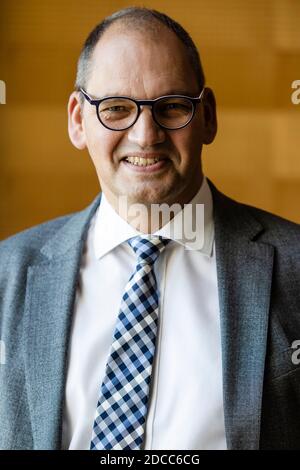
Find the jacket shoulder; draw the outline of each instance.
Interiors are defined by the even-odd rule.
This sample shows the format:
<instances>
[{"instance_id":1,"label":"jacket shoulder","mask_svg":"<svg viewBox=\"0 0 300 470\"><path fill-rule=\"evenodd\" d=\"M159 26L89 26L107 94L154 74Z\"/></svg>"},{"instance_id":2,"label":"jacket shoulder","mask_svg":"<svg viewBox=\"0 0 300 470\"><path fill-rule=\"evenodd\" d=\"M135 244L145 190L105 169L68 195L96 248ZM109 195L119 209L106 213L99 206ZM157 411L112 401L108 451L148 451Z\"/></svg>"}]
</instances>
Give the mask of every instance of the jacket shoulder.
<instances>
[{"instance_id":1,"label":"jacket shoulder","mask_svg":"<svg viewBox=\"0 0 300 470\"><path fill-rule=\"evenodd\" d=\"M99 205L101 198L101 193L96 196L89 206L81 210L65 215L56 218L22 231L0 242L0 256L2 261L4 256L8 257L17 252L23 251L21 252L38 253L46 245L48 241L55 240L56 235L60 235L59 239L61 244L64 244L74 237L80 236L82 231L88 226L90 220Z\"/></svg>"},{"instance_id":2,"label":"jacket shoulder","mask_svg":"<svg viewBox=\"0 0 300 470\"><path fill-rule=\"evenodd\" d=\"M259 208L246 204L242 204L245 208L251 212L255 217L263 222L269 227L277 227L289 230L294 230L299 233L300 229L300 224L297 223L275 214Z\"/></svg>"},{"instance_id":3,"label":"jacket shoulder","mask_svg":"<svg viewBox=\"0 0 300 470\"><path fill-rule=\"evenodd\" d=\"M261 241L295 253L300 251L300 224L291 221L267 211L235 200L223 194L209 181L212 192L215 211L218 216L218 220L221 225L230 226L231 231L244 232L246 233L254 227L254 231Z\"/></svg>"},{"instance_id":4,"label":"jacket shoulder","mask_svg":"<svg viewBox=\"0 0 300 470\"><path fill-rule=\"evenodd\" d=\"M69 219L77 213L73 213L50 220L22 231L7 238L0 242L0 256L3 260L3 256L8 257L14 254L19 250L32 252L39 251L49 238L50 238L61 228L67 223Z\"/></svg>"},{"instance_id":5,"label":"jacket shoulder","mask_svg":"<svg viewBox=\"0 0 300 470\"><path fill-rule=\"evenodd\" d=\"M58 257L66 253L73 248L79 252L81 249L83 240L87 233L90 221L98 206L100 200L98 195L95 200L86 208L80 211L56 218L20 232L0 242L0 332L6 326L12 322L18 323L23 314L23 307L25 299L26 287L28 271L29 266L47 263L54 257Z\"/></svg>"},{"instance_id":6,"label":"jacket shoulder","mask_svg":"<svg viewBox=\"0 0 300 470\"><path fill-rule=\"evenodd\" d=\"M248 205L242 204L251 214L264 228L264 230L261 236L261 240L267 243L270 243L278 247L287 249L291 249L293 253L300 253L300 224L291 221L282 217L261 209Z\"/></svg>"}]
</instances>

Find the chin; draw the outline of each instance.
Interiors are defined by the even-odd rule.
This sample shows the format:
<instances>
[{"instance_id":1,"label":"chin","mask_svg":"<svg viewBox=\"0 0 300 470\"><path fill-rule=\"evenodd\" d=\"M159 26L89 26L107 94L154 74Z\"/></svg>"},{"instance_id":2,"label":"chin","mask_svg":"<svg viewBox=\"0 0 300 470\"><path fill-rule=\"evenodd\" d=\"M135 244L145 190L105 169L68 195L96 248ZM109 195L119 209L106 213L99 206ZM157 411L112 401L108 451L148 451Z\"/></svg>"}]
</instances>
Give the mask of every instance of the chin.
<instances>
[{"instance_id":1,"label":"chin","mask_svg":"<svg viewBox=\"0 0 300 470\"><path fill-rule=\"evenodd\" d=\"M180 200L180 196L185 189L186 185L186 180L176 173L164 178L152 178L151 180L143 179L143 181L117 181L114 182L114 194L127 198L128 204L138 204L138 203L147 205L152 204L160 204L164 203L171 204L175 203Z\"/></svg>"},{"instance_id":2,"label":"chin","mask_svg":"<svg viewBox=\"0 0 300 470\"><path fill-rule=\"evenodd\" d=\"M175 195L172 191L168 191L166 187L158 190L147 190L145 189L138 191L130 193L127 196L130 204L137 203L148 205L155 204L170 203L170 201L174 200Z\"/></svg>"}]
</instances>

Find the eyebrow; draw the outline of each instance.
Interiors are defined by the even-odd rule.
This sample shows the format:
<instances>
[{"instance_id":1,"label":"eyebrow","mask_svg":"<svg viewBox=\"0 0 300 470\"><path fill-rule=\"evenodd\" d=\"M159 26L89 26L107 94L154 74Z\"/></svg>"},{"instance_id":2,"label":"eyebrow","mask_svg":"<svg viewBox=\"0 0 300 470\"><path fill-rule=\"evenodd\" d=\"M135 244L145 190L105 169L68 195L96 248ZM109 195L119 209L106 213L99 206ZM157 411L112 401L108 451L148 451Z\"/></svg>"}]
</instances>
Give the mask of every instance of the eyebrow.
<instances>
[{"instance_id":1,"label":"eyebrow","mask_svg":"<svg viewBox=\"0 0 300 470\"><path fill-rule=\"evenodd\" d=\"M186 90L180 89L171 89L166 92L154 97L148 99L154 99L158 98L162 96L177 95L189 96L191 97L198 96L198 94L192 93L185 89ZM140 99L145 99L143 98L138 98L129 94L125 93L120 93L119 91L117 92L110 92L102 95L101 98L108 97L112 97L125 96L139 100ZM96 99L101 97L96 96L98 97ZM94 96L96 95L91 95Z\"/></svg>"},{"instance_id":2,"label":"eyebrow","mask_svg":"<svg viewBox=\"0 0 300 470\"><path fill-rule=\"evenodd\" d=\"M165 93L160 95L160 96L175 95L193 96L196 94L192 93L186 89L170 89L172 90L167 90L169 91Z\"/></svg>"}]
</instances>

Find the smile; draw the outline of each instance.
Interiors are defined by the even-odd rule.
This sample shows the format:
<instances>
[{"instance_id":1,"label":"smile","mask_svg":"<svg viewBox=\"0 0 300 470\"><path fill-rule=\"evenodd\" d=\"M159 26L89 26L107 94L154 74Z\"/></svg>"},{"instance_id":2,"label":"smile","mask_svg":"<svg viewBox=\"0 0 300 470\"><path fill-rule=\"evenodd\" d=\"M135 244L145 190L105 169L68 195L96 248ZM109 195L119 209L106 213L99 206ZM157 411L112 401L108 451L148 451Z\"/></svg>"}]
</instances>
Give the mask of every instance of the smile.
<instances>
[{"instance_id":1,"label":"smile","mask_svg":"<svg viewBox=\"0 0 300 470\"><path fill-rule=\"evenodd\" d=\"M161 156L153 157L149 156L145 157L135 156L127 156L122 159L122 163L129 169L139 172L144 172L148 173L151 172L155 172L164 168L167 167L170 162L169 159Z\"/></svg>"},{"instance_id":2,"label":"smile","mask_svg":"<svg viewBox=\"0 0 300 470\"><path fill-rule=\"evenodd\" d=\"M132 156L134 157L125 157L125 161L126 161L134 165L141 166L147 166L152 165L158 162L159 160L159 158L144 158L138 157Z\"/></svg>"}]
</instances>

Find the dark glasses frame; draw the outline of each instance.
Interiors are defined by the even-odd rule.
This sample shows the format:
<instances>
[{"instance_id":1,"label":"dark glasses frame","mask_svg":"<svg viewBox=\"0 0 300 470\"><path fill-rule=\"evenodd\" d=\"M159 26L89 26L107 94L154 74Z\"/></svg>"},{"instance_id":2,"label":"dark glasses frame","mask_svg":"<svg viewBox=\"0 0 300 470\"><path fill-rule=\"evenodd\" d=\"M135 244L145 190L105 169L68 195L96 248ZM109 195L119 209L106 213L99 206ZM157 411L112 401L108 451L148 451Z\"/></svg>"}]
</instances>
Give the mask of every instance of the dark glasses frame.
<instances>
[{"instance_id":1,"label":"dark glasses frame","mask_svg":"<svg viewBox=\"0 0 300 470\"><path fill-rule=\"evenodd\" d=\"M96 107L96 111L98 119L103 126L108 129L114 131L123 131L128 129L134 125L137 121L140 115L141 111L141 106L150 106L152 114L153 119L158 126L165 129L170 130L174 130L181 129L187 126L192 120L195 114L197 104L199 104L203 97L205 86L201 90L199 97L191 97L183 95L167 95L159 97L153 100L137 100L133 98L125 96L107 96L103 98L99 99L95 99L90 96L82 87L79 90L87 101L92 105ZM126 99L132 101L137 107L137 115L133 123L128 126L124 128L118 129L111 128L102 122L99 111L99 106L104 100L117 98ZM154 112L153 107L162 100L168 98L183 98L191 102L192 108L192 113L190 118L187 123L181 126L174 128L170 128L159 123L156 118Z\"/></svg>"}]
</instances>

